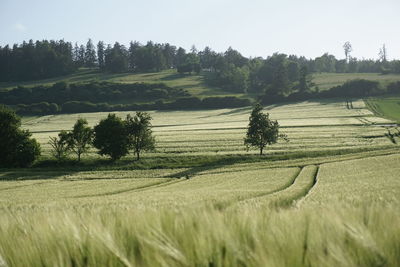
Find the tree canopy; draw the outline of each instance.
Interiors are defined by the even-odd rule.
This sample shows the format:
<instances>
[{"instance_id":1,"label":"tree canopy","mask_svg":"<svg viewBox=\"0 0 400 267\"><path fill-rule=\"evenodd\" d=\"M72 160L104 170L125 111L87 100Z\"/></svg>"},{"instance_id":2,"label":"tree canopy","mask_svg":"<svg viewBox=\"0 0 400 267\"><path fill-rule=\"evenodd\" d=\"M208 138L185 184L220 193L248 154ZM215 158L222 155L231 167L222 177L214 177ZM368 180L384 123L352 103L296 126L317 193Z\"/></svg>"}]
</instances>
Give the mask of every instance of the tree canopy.
<instances>
[{"instance_id":1,"label":"tree canopy","mask_svg":"<svg viewBox=\"0 0 400 267\"><path fill-rule=\"evenodd\" d=\"M31 133L27 130L20 129L21 123L20 118L10 109L0 104L0 167L25 167L30 165L37 159L40 154L40 145L35 139L31 138Z\"/></svg>"},{"instance_id":2,"label":"tree canopy","mask_svg":"<svg viewBox=\"0 0 400 267\"><path fill-rule=\"evenodd\" d=\"M115 161L128 154L128 137L125 125L121 118L118 117L114 114L109 114L106 119L102 119L94 128L94 137L93 144L99 151L98 153L101 155L107 155L111 157L112 161Z\"/></svg>"},{"instance_id":3,"label":"tree canopy","mask_svg":"<svg viewBox=\"0 0 400 267\"><path fill-rule=\"evenodd\" d=\"M248 149L251 147L255 147L259 149L261 156L263 153L263 151L267 145L271 145L277 142L279 137L286 137L279 134L279 123L275 120L271 120L268 113L266 114L262 113L262 107L260 104L256 104L253 109L249 118L249 122L245 139L244 138L244 143Z\"/></svg>"},{"instance_id":4,"label":"tree canopy","mask_svg":"<svg viewBox=\"0 0 400 267\"><path fill-rule=\"evenodd\" d=\"M125 123L126 123L126 127L129 143L129 148L133 150L136 155L137 160L141 159L140 158L140 153L143 151L149 151L154 149L155 145L155 139L152 135L151 124L151 117L149 113L143 112L137 112L133 118L130 114L127 115Z\"/></svg>"}]
</instances>

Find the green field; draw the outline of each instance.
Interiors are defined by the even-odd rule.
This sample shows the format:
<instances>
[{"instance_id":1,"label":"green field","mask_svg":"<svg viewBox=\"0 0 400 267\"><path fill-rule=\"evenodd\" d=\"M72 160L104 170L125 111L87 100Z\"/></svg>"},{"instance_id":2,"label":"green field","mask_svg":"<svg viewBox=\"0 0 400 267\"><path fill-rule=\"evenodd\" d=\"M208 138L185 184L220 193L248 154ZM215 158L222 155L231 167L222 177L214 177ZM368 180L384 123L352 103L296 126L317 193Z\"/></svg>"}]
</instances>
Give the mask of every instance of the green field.
<instances>
[{"instance_id":1,"label":"green field","mask_svg":"<svg viewBox=\"0 0 400 267\"><path fill-rule=\"evenodd\" d=\"M150 112L153 117L154 132L157 142L156 151L144 154L141 162L135 162L131 155L113 165L92 151L85 155L83 163L57 166L47 162L50 157L49 136L54 136L62 129L70 129L78 117L85 117L92 126L108 114L101 113L58 115L24 118L23 127L30 130L42 145L43 155L36 167L25 169L5 169L0 171L0 266L141 266L400 266L400 155L398 145L394 144L385 136L387 124L393 123L391 119L378 117L368 109L362 100L354 101L352 109L348 109L344 103L338 100L267 106L265 110L280 123L282 132L288 136L289 142L282 141L269 147L265 156L261 157L253 150L247 152L242 144L251 108L190 111ZM122 118L128 112L117 112Z\"/></svg>"},{"instance_id":2,"label":"green field","mask_svg":"<svg viewBox=\"0 0 400 267\"><path fill-rule=\"evenodd\" d=\"M373 98L366 100L366 102L369 108L376 114L383 117L396 121L400 124L400 97L383 97L379 98Z\"/></svg>"}]
</instances>

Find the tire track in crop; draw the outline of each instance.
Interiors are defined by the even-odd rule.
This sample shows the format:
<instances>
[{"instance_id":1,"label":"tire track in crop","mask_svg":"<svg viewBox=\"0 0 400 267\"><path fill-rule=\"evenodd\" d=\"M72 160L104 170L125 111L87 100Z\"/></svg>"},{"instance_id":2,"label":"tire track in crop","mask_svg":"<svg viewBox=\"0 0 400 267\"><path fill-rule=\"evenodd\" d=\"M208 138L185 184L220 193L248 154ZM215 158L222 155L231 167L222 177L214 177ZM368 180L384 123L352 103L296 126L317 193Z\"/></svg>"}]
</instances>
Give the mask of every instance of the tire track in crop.
<instances>
[{"instance_id":1,"label":"tire track in crop","mask_svg":"<svg viewBox=\"0 0 400 267\"><path fill-rule=\"evenodd\" d=\"M140 186L136 186L136 187L118 190L95 194L85 195L75 196L71 198L80 198L95 197L106 196L115 195L128 192L139 192L147 190L156 188L163 187L173 184L183 181L182 179L174 179L176 180L171 180L150 184Z\"/></svg>"},{"instance_id":2,"label":"tire track in crop","mask_svg":"<svg viewBox=\"0 0 400 267\"><path fill-rule=\"evenodd\" d=\"M271 207L279 209L295 207L298 202L306 197L315 186L317 182L320 166L316 164L316 168L314 171L312 175L312 179L310 185L305 185L307 186L298 190L300 192L294 192L294 195L286 198L279 199L279 197L276 201L272 201L270 204ZM308 165L303 168L304 171L305 167L310 167L314 165Z\"/></svg>"},{"instance_id":3,"label":"tire track in crop","mask_svg":"<svg viewBox=\"0 0 400 267\"><path fill-rule=\"evenodd\" d=\"M283 189L270 194L266 194L255 196L245 199L239 201L234 204L239 204L242 202L258 198L266 197L271 196L271 199L267 199L265 203L269 207L277 209L290 208L295 207L296 203L300 200L305 198L317 184L319 171L319 165L307 165L302 167L298 174L291 185ZM312 170L312 173L307 173ZM316 169L309 169L314 168Z\"/></svg>"},{"instance_id":4,"label":"tire track in crop","mask_svg":"<svg viewBox=\"0 0 400 267\"><path fill-rule=\"evenodd\" d=\"M316 186L317 186L319 173L320 173L321 165L317 165L317 169L314 175L313 181L312 185L303 196L297 199L295 205L298 207L302 204L307 197L315 190Z\"/></svg>"},{"instance_id":5,"label":"tire track in crop","mask_svg":"<svg viewBox=\"0 0 400 267\"><path fill-rule=\"evenodd\" d=\"M304 167L301 167L290 180L281 187L274 190L264 192L248 197L241 198L235 201L225 202L219 202L214 205L218 208L218 209L223 210L232 206L240 204L242 202L261 197L278 193L288 189L295 184L297 178L298 178Z\"/></svg>"}]
</instances>

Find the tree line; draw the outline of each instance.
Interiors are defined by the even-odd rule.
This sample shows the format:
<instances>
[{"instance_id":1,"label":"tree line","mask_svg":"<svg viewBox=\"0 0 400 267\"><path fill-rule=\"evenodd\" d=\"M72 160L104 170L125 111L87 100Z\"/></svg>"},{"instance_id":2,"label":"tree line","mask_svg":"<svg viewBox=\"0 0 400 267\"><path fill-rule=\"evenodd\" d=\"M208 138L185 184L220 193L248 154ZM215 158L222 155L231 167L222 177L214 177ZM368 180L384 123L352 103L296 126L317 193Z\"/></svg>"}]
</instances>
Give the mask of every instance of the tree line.
<instances>
[{"instance_id":1,"label":"tree line","mask_svg":"<svg viewBox=\"0 0 400 267\"><path fill-rule=\"evenodd\" d=\"M151 124L152 117L146 112L136 112L133 118L129 113L124 121L114 114L108 114L107 118L103 119L93 128L89 127L86 119L79 118L74 125L72 131L61 131L57 137L50 137L49 143L52 148L52 153L58 162L65 161L70 153L76 154L78 162L81 160L81 156L89 151L90 147L95 147L100 155L105 155L110 157L112 161L117 160L126 155L131 151L136 155L136 159L139 160L141 152L154 150L155 146L155 137L152 135Z\"/></svg>"},{"instance_id":2,"label":"tree line","mask_svg":"<svg viewBox=\"0 0 400 267\"><path fill-rule=\"evenodd\" d=\"M213 84L222 85L231 91L250 90L257 90L259 83L269 79L262 70L269 69L267 65L284 63L280 72L287 71L288 81L297 81L297 77L304 72L310 73L321 72L351 73L360 72L400 73L400 60L389 61L385 44L379 51L379 59L358 59L351 56L352 48L350 43L346 42L344 46L345 59L338 59L327 53L313 59L309 59L302 56L288 55L276 53L265 59L261 57L253 58L244 57L237 51L230 47L224 53L218 53L207 47L200 51L193 47L188 51L181 47L177 47L168 43L161 44L148 41L145 45L133 40L126 46L116 42L112 45L100 41L95 45L90 38L84 46L61 40L57 41L51 40L36 41L30 40L21 44L15 44L11 47L7 45L0 48L0 81L19 81L49 78L72 73L81 67L98 68L102 71L114 73L129 72L156 72L168 69L175 68L180 74L204 71L214 74L208 76L208 81Z\"/></svg>"}]
</instances>

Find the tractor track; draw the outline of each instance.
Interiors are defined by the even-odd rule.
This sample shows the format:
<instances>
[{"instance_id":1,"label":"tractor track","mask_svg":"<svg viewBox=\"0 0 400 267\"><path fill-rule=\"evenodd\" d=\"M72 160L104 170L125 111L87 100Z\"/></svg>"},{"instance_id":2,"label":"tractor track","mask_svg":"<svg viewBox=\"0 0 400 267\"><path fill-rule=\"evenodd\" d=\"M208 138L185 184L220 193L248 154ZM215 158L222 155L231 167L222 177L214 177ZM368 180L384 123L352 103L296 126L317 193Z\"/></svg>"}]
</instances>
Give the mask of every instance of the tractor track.
<instances>
[{"instance_id":1,"label":"tractor track","mask_svg":"<svg viewBox=\"0 0 400 267\"><path fill-rule=\"evenodd\" d=\"M148 185L145 185L132 188L119 190L103 193L87 195L83 195L71 197L72 198L80 198L97 197L115 195L128 192L139 192L147 190L156 188L163 187L183 181L182 179L174 179L176 180L171 180L164 182L160 182Z\"/></svg>"},{"instance_id":2,"label":"tractor track","mask_svg":"<svg viewBox=\"0 0 400 267\"><path fill-rule=\"evenodd\" d=\"M218 208L223 210L235 205L237 205L242 202L247 201L251 199L259 198L262 197L278 193L288 189L289 188L293 185L303 169L303 167L300 167L291 180L283 186L277 189L270 191L263 192L249 197L242 198L236 201L225 203L220 203Z\"/></svg>"}]
</instances>

